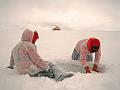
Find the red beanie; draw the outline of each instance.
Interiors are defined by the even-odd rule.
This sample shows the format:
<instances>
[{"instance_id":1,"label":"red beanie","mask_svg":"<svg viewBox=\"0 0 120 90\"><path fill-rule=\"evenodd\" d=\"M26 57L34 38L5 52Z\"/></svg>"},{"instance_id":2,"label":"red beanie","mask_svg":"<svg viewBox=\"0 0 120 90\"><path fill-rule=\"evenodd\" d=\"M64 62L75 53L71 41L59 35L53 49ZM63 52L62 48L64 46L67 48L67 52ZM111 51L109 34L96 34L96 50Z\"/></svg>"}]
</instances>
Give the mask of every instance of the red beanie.
<instances>
[{"instance_id":1,"label":"red beanie","mask_svg":"<svg viewBox=\"0 0 120 90\"><path fill-rule=\"evenodd\" d=\"M34 31L32 42L34 45L36 41L36 40L40 38L39 37L37 31Z\"/></svg>"},{"instance_id":2,"label":"red beanie","mask_svg":"<svg viewBox=\"0 0 120 90\"><path fill-rule=\"evenodd\" d=\"M100 47L100 41L98 39L94 38L90 38L87 43L88 50L91 52L91 48L94 47Z\"/></svg>"}]
</instances>

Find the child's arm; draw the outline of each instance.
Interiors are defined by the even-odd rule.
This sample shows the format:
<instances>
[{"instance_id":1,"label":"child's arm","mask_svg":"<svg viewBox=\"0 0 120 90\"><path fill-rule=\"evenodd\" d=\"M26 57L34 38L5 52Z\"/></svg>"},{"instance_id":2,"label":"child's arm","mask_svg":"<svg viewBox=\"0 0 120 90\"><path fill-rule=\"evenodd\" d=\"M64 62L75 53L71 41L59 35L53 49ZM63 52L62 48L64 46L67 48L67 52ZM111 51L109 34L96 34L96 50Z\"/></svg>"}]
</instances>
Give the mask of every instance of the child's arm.
<instances>
[{"instance_id":1,"label":"child's arm","mask_svg":"<svg viewBox=\"0 0 120 90\"><path fill-rule=\"evenodd\" d=\"M87 49L87 47L83 46L81 49L80 58L83 66L86 72L87 73L91 73L90 70L90 69L86 61Z\"/></svg>"},{"instance_id":2,"label":"child's arm","mask_svg":"<svg viewBox=\"0 0 120 90\"><path fill-rule=\"evenodd\" d=\"M87 66L88 66L86 60L87 49L86 51L87 48L84 46L83 46L80 51L80 59L82 60L80 60L82 64L84 67Z\"/></svg>"},{"instance_id":3,"label":"child's arm","mask_svg":"<svg viewBox=\"0 0 120 90\"><path fill-rule=\"evenodd\" d=\"M101 53L101 48L98 48L100 49L96 52L95 53L95 57L94 64L98 65L100 61Z\"/></svg>"}]
</instances>

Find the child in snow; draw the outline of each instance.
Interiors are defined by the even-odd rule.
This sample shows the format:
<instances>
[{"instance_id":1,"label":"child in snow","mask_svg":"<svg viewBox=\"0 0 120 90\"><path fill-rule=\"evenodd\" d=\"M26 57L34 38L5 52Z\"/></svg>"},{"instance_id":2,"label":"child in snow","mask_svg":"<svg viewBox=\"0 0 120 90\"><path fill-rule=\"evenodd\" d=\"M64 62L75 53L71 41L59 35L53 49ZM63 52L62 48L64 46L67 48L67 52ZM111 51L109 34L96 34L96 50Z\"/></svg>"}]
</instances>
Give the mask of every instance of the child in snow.
<instances>
[{"instance_id":1,"label":"child in snow","mask_svg":"<svg viewBox=\"0 0 120 90\"><path fill-rule=\"evenodd\" d=\"M92 53L95 53L95 58L93 67L92 71L99 72L97 73L101 72L98 70L98 65L100 60L101 54L100 41L97 39L93 37L89 39L84 39L79 41L76 45L76 46L73 51L72 55L72 59L75 60L81 60L81 62L86 72L87 73L91 73L90 69L86 61L93 61L93 57Z\"/></svg>"},{"instance_id":2,"label":"child in snow","mask_svg":"<svg viewBox=\"0 0 120 90\"><path fill-rule=\"evenodd\" d=\"M73 76L73 74L72 73L68 73L63 70L55 65L47 61L45 61L38 55L35 44L36 41L39 37L37 31L33 32L30 30L27 29L23 32L21 40L13 49L11 54L10 63L8 67L9 68L13 69L15 64L17 70L19 73L20 74L27 74L31 76L32 77L38 77L43 76L55 79L56 81L60 81L66 78Z\"/></svg>"}]
</instances>

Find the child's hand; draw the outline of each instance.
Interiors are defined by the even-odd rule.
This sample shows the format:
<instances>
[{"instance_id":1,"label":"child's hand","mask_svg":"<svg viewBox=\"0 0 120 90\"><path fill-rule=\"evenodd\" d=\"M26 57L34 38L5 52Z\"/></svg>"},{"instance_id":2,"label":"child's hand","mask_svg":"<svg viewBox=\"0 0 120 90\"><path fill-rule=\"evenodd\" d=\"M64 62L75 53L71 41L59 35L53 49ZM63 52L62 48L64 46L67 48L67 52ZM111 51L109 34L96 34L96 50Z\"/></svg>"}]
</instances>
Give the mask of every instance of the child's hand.
<instances>
[{"instance_id":1,"label":"child's hand","mask_svg":"<svg viewBox=\"0 0 120 90\"><path fill-rule=\"evenodd\" d=\"M93 67L92 71L99 73L101 72L98 70L98 66L94 64Z\"/></svg>"},{"instance_id":2,"label":"child's hand","mask_svg":"<svg viewBox=\"0 0 120 90\"><path fill-rule=\"evenodd\" d=\"M91 73L89 66L85 66L84 68L86 72L87 73Z\"/></svg>"}]
</instances>

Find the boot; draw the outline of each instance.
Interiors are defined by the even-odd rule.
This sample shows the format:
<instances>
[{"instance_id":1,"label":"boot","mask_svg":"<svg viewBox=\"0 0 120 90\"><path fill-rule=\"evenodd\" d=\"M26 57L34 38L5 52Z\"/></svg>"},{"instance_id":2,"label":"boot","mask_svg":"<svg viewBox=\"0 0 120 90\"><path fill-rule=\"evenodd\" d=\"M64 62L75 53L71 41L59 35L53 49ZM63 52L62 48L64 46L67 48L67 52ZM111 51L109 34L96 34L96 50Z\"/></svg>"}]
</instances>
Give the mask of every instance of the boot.
<instances>
[{"instance_id":1,"label":"boot","mask_svg":"<svg viewBox=\"0 0 120 90\"><path fill-rule=\"evenodd\" d=\"M65 74L60 75L58 79L55 81L61 81L65 79L66 78L72 77L74 75L71 73L66 73L68 74L63 75Z\"/></svg>"}]
</instances>

